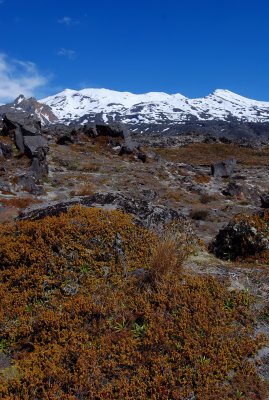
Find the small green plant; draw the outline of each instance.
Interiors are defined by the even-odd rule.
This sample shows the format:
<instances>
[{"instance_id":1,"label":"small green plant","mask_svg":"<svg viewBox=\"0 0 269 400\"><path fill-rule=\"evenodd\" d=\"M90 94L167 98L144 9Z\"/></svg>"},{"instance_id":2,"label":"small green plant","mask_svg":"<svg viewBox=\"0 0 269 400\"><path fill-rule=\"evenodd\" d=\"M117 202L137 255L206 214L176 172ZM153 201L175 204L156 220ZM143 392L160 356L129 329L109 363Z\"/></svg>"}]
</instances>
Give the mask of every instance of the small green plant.
<instances>
[{"instance_id":1,"label":"small green plant","mask_svg":"<svg viewBox=\"0 0 269 400\"><path fill-rule=\"evenodd\" d=\"M5 339L1 339L0 342L0 352L2 352L6 351L8 347L8 343Z\"/></svg>"},{"instance_id":2,"label":"small green plant","mask_svg":"<svg viewBox=\"0 0 269 400\"><path fill-rule=\"evenodd\" d=\"M208 364L206 365L210 364L211 361L210 358L205 357L207 356L200 356L200 363L203 364Z\"/></svg>"},{"instance_id":3,"label":"small green plant","mask_svg":"<svg viewBox=\"0 0 269 400\"><path fill-rule=\"evenodd\" d=\"M235 393L235 398L238 399L242 399L243 398L243 394L238 388Z\"/></svg>"},{"instance_id":4,"label":"small green plant","mask_svg":"<svg viewBox=\"0 0 269 400\"><path fill-rule=\"evenodd\" d=\"M29 303L30 304L26 304L25 309L27 313L31 313L33 309L33 305Z\"/></svg>"},{"instance_id":5,"label":"small green plant","mask_svg":"<svg viewBox=\"0 0 269 400\"><path fill-rule=\"evenodd\" d=\"M137 323L134 323L133 330L134 336L137 338L144 336L146 329L146 323L141 324Z\"/></svg>"},{"instance_id":6,"label":"small green plant","mask_svg":"<svg viewBox=\"0 0 269 400\"><path fill-rule=\"evenodd\" d=\"M127 322L124 316L120 322L116 322L114 328L116 332L120 332L124 330L127 326Z\"/></svg>"},{"instance_id":7,"label":"small green plant","mask_svg":"<svg viewBox=\"0 0 269 400\"><path fill-rule=\"evenodd\" d=\"M229 298L229 299L226 300L224 304L224 309L228 311L231 311L233 309L234 305L233 300Z\"/></svg>"},{"instance_id":8,"label":"small green plant","mask_svg":"<svg viewBox=\"0 0 269 400\"><path fill-rule=\"evenodd\" d=\"M81 272L85 274L89 272L90 268L88 264L83 264L80 268Z\"/></svg>"}]
</instances>

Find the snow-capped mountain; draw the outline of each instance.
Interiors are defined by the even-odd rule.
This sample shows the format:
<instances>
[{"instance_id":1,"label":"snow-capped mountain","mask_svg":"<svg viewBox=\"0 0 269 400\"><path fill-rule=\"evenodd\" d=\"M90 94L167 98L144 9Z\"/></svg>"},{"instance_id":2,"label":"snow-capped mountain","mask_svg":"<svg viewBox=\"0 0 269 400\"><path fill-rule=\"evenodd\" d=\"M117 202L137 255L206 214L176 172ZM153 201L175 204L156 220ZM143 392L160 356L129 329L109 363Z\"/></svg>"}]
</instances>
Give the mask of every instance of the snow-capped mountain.
<instances>
[{"instance_id":1,"label":"snow-capped mountain","mask_svg":"<svg viewBox=\"0 0 269 400\"><path fill-rule=\"evenodd\" d=\"M92 122L101 122L105 123L118 122L122 122L128 125L134 130L140 126L154 125L169 126L191 122L206 121L216 121L264 123L269 121L269 102L263 102L249 99L236 94L227 90L217 90L211 94L203 98L190 99L180 94L169 94L158 92L152 92L144 94L134 94L127 92L119 92L106 89L84 89L79 91L67 89L57 94L40 100L39 102L48 105L55 115L62 121L68 123L74 121L81 123Z\"/></svg>"}]
</instances>

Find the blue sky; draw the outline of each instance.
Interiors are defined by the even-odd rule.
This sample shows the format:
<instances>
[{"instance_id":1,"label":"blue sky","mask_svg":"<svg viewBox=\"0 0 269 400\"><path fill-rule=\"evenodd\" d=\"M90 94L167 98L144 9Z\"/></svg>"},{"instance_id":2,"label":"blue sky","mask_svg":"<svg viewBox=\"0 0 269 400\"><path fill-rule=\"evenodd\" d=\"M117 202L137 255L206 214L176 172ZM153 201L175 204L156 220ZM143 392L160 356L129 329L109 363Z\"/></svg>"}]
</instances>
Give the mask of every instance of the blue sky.
<instances>
[{"instance_id":1,"label":"blue sky","mask_svg":"<svg viewBox=\"0 0 269 400\"><path fill-rule=\"evenodd\" d=\"M103 87L116 90L138 93L151 91L178 92L189 97L203 97L218 88L228 89L247 97L269 101L269 0L138 0L134 1L110 0L42 1L0 0L0 23L2 35L0 45L0 103L12 99L21 92L28 96L35 95L39 98L55 93L65 88L78 89L89 87Z\"/></svg>"}]
</instances>

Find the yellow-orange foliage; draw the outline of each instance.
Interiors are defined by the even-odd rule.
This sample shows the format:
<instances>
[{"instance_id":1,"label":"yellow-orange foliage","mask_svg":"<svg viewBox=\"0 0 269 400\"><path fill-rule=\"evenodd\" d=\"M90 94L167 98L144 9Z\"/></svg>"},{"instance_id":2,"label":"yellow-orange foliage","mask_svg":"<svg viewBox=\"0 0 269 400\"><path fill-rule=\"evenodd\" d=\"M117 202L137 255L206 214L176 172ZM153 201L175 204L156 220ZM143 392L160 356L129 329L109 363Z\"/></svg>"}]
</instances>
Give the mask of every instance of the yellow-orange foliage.
<instances>
[{"instance_id":1,"label":"yellow-orange foliage","mask_svg":"<svg viewBox=\"0 0 269 400\"><path fill-rule=\"evenodd\" d=\"M44 400L65 399L71 400L84 399L161 399L181 400L193 397L197 400L237 399L240 392L245 399L263 399L265 395L264 388L247 358L257 350L258 340L251 339L252 316L244 293L229 292L213 278L183 276L174 242L168 239L169 256L164 257L165 243L161 246L159 254L163 254L159 267L156 257L157 237L152 233L133 224L130 217L121 213L75 207L66 214L33 222L22 222L1 226L0 231L1 298L0 321L2 351L11 359L16 372L8 378L0 369L0 397L4 399L40 399ZM153 285L150 278L154 265L159 271ZM115 245L115 238L120 236L123 254ZM137 275L128 273L142 268L145 274Z\"/></svg>"}]
</instances>

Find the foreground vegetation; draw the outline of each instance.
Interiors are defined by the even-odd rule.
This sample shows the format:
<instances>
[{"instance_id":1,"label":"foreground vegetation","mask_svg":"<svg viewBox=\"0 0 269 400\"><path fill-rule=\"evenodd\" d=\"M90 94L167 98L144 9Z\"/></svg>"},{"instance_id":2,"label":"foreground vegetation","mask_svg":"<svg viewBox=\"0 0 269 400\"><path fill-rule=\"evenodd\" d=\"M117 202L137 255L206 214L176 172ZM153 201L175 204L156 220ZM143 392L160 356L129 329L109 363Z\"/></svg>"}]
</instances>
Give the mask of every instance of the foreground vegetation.
<instances>
[{"instance_id":1,"label":"foreground vegetation","mask_svg":"<svg viewBox=\"0 0 269 400\"><path fill-rule=\"evenodd\" d=\"M116 211L112 212L74 207L68 213L34 222L28 221L2 225L0 229L1 304L0 315L0 396L4 399L169 399L194 399L198 400L221 399L265 399L265 388L256 373L250 358L257 351L262 339L252 337L254 319L251 310L251 298L247 292L229 292L224 286L211 277L189 276L182 271L182 262L186 251L176 234L165 234L162 238L134 224L129 216Z\"/></svg>"}]
</instances>

